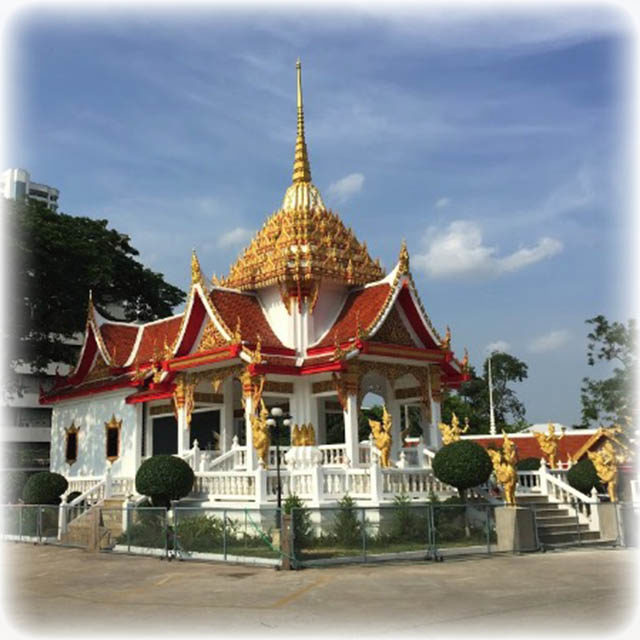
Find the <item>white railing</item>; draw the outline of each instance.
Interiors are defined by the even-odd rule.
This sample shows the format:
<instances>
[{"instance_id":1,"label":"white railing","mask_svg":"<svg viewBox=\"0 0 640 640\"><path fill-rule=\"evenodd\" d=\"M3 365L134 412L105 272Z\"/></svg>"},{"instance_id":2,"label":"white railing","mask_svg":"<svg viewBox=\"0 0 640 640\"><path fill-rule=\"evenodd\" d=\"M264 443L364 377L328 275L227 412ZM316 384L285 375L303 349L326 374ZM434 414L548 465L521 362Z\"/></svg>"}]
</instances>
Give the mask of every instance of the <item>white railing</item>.
<instances>
[{"instance_id":1,"label":"white railing","mask_svg":"<svg viewBox=\"0 0 640 640\"><path fill-rule=\"evenodd\" d=\"M370 499L371 495L371 482L369 469L351 469L337 470L323 470L322 494L324 499L333 499L340 500L347 494L356 499Z\"/></svg>"},{"instance_id":2,"label":"white railing","mask_svg":"<svg viewBox=\"0 0 640 640\"><path fill-rule=\"evenodd\" d=\"M331 445L319 445L318 448L322 453L322 466L341 466L349 463L348 462L346 448L346 444L335 444Z\"/></svg>"},{"instance_id":3,"label":"white railing","mask_svg":"<svg viewBox=\"0 0 640 640\"><path fill-rule=\"evenodd\" d=\"M68 487L63 497L65 497L71 493L76 492L83 494L90 490L104 479L104 476L86 476L82 477L74 477L68 478Z\"/></svg>"},{"instance_id":4,"label":"white railing","mask_svg":"<svg viewBox=\"0 0 640 640\"><path fill-rule=\"evenodd\" d=\"M245 448L237 447L238 448L233 448L214 459L205 468L206 471L231 471L235 469L245 469L244 465L246 452Z\"/></svg>"},{"instance_id":5,"label":"white railing","mask_svg":"<svg viewBox=\"0 0 640 640\"><path fill-rule=\"evenodd\" d=\"M409 470L385 469L382 472L382 494L386 497L400 495L405 495L411 498L419 498L426 499L431 493L452 495L456 493L455 489L437 479L431 470L427 469L413 469Z\"/></svg>"},{"instance_id":6,"label":"white railing","mask_svg":"<svg viewBox=\"0 0 640 640\"><path fill-rule=\"evenodd\" d=\"M274 446L270 446L269 450L268 461L268 468L276 468L277 464L276 458L277 450L279 448L280 466L282 468L286 465L285 454L289 451L290 447L288 446L283 446L277 448Z\"/></svg>"},{"instance_id":7,"label":"white railing","mask_svg":"<svg viewBox=\"0 0 640 640\"><path fill-rule=\"evenodd\" d=\"M255 500L256 494L256 480L255 473L250 472L228 471L222 472L219 471L215 472L195 472L194 491L198 493L203 493L208 495L210 499L246 500L251 501Z\"/></svg>"}]
</instances>

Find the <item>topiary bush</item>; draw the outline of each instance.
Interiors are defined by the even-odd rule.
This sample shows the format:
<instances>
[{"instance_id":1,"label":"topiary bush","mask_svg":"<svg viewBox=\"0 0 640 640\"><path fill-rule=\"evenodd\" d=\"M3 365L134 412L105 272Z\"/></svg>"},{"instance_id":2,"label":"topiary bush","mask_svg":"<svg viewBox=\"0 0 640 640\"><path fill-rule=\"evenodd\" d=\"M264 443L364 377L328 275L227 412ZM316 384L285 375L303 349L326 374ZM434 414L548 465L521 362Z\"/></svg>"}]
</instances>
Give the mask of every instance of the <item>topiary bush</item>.
<instances>
[{"instance_id":1,"label":"topiary bush","mask_svg":"<svg viewBox=\"0 0 640 640\"><path fill-rule=\"evenodd\" d=\"M299 553L300 549L309 545L312 539L311 512L304 506L304 502L297 495L293 494L287 497L283 506L283 510L285 514L293 514L292 519L292 526L294 541L294 552Z\"/></svg>"},{"instance_id":2,"label":"topiary bush","mask_svg":"<svg viewBox=\"0 0 640 640\"><path fill-rule=\"evenodd\" d=\"M432 466L435 476L440 480L456 488L463 499L466 489L480 485L487 481L493 470L491 460L483 447L473 441L461 440L444 446L435 455Z\"/></svg>"},{"instance_id":3,"label":"topiary bush","mask_svg":"<svg viewBox=\"0 0 640 640\"><path fill-rule=\"evenodd\" d=\"M588 458L583 458L569 469L567 476L568 483L575 489L586 495L589 495L593 487L600 489L600 481L592 461Z\"/></svg>"},{"instance_id":4,"label":"topiary bush","mask_svg":"<svg viewBox=\"0 0 640 640\"><path fill-rule=\"evenodd\" d=\"M362 525L358 518L354 500L346 493L343 498L338 502L338 510L336 513L331 532L338 544L348 547L362 544Z\"/></svg>"},{"instance_id":5,"label":"topiary bush","mask_svg":"<svg viewBox=\"0 0 640 640\"><path fill-rule=\"evenodd\" d=\"M61 495L68 489L68 482L61 474L44 471L35 474L28 479L24 487L23 494L23 499L26 504L55 505L60 504L61 500Z\"/></svg>"},{"instance_id":6,"label":"topiary bush","mask_svg":"<svg viewBox=\"0 0 640 640\"><path fill-rule=\"evenodd\" d=\"M517 462L516 467L516 471L535 471L539 470L540 466L541 459L537 457L529 457L521 460Z\"/></svg>"},{"instance_id":7,"label":"topiary bush","mask_svg":"<svg viewBox=\"0 0 640 640\"><path fill-rule=\"evenodd\" d=\"M137 492L150 498L154 506L169 508L172 500L178 500L186 496L191 492L195 478L193 470L184 460L171 455L156 455L144 461L140 466L136 475L135 484Z\"/></svg>"}]
</instances>

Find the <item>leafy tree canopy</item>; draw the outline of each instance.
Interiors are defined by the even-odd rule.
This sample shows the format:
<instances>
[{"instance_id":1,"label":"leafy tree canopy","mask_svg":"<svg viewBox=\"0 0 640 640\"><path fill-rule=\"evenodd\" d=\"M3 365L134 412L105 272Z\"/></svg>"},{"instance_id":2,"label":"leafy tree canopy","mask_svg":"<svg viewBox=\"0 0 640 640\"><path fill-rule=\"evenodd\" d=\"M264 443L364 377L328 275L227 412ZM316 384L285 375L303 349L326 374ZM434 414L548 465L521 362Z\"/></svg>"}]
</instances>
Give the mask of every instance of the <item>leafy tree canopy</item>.
<instances>
[{"instance_id":1,"label":"leafy tree canopy","mask_svg":"<svg viewBox=\"0 0 640 640\"><path fill-rule=\"evenodd\" d=\"M524 404L518 399L516 391L512 387L512 383L524 381L528 376L528 365L512 355L501 352L493 352L491 356L491 364L495 421L497 431L516 431L526 426ZM457 392L448 394L443 403L442 417L445 422L450 423L452 413L456 413L461 422L468 417L470 428L469 433L488 433L490 422L488 383L488 368L489 358L483 363L483 376L478 376L472 366L470 370L471 379L461 385Z\"/></svg>"},{"instance_id":2,"label":"leafy tree canopy","mask_svg":"<svg viewBox=\"0 0 640 640\"><path fill-rule=\"evenodd\" d=\"M94 303L104 316L109 317L109 306L120 307L127 321L149 321L172 314L172 308L185 300L184 292L164 281L162 274L151 271L134 258L140 254L130 243L129 237L107 227L108 221L51 212L44 204L31 200L23 202L5 200L10 257L9 274L15 300L8 306L7 323L9 345L12 361L29 361L33 370L42 370L51 362L75 363L75 351L63 342L84 329L87 309L88 291L92 290Z\"/></svg>"},{"instance_id":3,"label":"leafy tree canopy","mask_svg":"<svg viewBox=\"0 0 640 640\"><path fill-rule=\"evenodd\" d=\"M626 324L619 322L610 322L601 314L585 322L593 328L587 335L587 362L591 366L607 362L613 365L612 375L608 378L597 380L585 377L581 389L582 411L582 426L586 427L615 422L625 427L628 420L634 420L634 393L637 370L637 357L636 353L637 329L635 319L630 319Z\"/></svg>"}]
</instances>

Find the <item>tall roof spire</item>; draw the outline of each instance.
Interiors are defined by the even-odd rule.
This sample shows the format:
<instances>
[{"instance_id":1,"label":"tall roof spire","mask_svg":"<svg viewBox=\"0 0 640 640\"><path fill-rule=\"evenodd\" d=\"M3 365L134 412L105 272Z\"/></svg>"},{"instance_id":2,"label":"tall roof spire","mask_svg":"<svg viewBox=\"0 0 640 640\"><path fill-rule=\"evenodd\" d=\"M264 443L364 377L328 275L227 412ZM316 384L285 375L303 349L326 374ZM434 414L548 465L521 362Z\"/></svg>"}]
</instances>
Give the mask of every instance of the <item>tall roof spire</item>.
<instances>
[{"instance_id":1,"label":"tall roof spire","mask_svg":"<svg viewBox=\"0 0 640 640\"><path fill-rule=\"evenodd\" d=\"M304 118L302 92L301 65L299 57L296 63L297 77L297 132L293 170L293 183L311 182L311 175L309 162L304 133Z\"/></svg>"}]
</instances>

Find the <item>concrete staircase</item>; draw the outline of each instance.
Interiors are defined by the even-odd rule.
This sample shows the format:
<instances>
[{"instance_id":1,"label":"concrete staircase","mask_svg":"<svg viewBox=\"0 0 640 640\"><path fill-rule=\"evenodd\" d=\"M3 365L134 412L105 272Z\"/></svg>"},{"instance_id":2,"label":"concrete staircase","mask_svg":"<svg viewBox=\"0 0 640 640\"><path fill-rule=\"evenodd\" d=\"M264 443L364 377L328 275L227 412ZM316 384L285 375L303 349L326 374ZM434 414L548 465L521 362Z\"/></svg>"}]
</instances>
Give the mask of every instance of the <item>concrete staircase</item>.
<instances>
[{"instance_id":1,"label":"concrete staircase","mask_svg":"<svg viewBox=\"0 0 640 640\"><path fill-rule=\"evenodd\" d=\"M114 497L103 500L100 504L90 508L68 522L67 531L60 540L64 544L88 548L92 545L94 524L94 518L99 517L98 536L100 549L109 549L113 547L118 536L122 535L122 505L125 497Z\"/></svg>"},{"instance_id":2,"label":"concrete staircase","mask_svg":"<svg viewBox=\"0 0 640 640\"><path fill-rule=\"evenodd\" d=\"M590 531L588 525L579 523L575 515L570 514L569 508L565 505L549 502L548 497L543 495L520 495L516 497L517 505L534 509L538 541L544 547L578 544L601 541L600 531Z\"/></svg>"}]
</instances>

